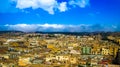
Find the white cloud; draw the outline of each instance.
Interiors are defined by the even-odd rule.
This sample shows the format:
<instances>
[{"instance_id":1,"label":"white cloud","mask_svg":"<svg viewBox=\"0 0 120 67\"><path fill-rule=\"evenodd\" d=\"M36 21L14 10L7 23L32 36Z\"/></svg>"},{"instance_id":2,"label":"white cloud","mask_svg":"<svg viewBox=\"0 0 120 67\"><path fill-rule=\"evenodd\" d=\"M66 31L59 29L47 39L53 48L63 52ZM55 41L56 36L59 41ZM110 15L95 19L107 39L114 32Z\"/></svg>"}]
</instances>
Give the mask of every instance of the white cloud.
<instances>
[{"instance_id":1,"label":"white cloud","mask_svg":"<svg viewBox=\"0 0 120 67\"><path fill-rule=\"evenodd\" d=\"M49 12L49 14L54 14L54 9L57 4L57 1L53 0L16 0L17 6L16 4L16 8L22 9L29 8L35 9L42 8L44 10Z\"/></svg>"},{"instance_id":2,"label":"white cloud","mask_svg":"<svg viewBox=\"0 0 120 67\"><path fill-rule=\"evenodd\" d=\"M89 0L71 0L70 2L69 0L69 5L75 6L79 6L79 7L83 8L88 5L89 5Z\"/></svg>"},{"instance_id":3,"label":"white cloud","mask_svg":"<svg viewBox=\"0 0 120 67\"><path fill-rule=\"evenodd\" d=\"M56 28L56 30L59 29L63 29L64 27L64 25L58 24L49 24L45 23L47 24L21 24L9 25L10 24L4 25L10 29L10 30L14 30L26 32L30 32L39 31L39 30L43 31L47 29L51 29L50 28L55 30Z\"/></svg>"},{"instance_id":4,"label":"white cloud","mask_svg":"<svg viewBox=\"0 0 120 67\"><path fill-rule=\"evenodd\" d=\"M59 4L61 5L57 8L60 10L60 12L64 12L68 9L67 6L67 2L63 2Z\"/></svg>"},{"instance_id":5,"label":"white cloud","mask_svg":"<svg viewBox=\"0 0 120 67\"><path fill-rule=\"evenodd\" d=\"M37 30L38 26L37 26L33 24L29 25L31 24L18 24L12 25L6 24L8 25L4 25L7 26L10 30L14 30L26 32L33 32Z\"/></svg>"},{"instance_id":6,"label":"white cloud","mask_svg":"<svg viewBox=\"0 0 120 67\"><path fill-rule=\"evenodd\" d=\"M56 0L11 0L15 2L16 2L17 6L16 4L16 8L23 9L30 8L35 9L39 9L40 8L46 11L50 14L54 14L55 11L58 10L61 12L65 12L65 11L69 9L67 8L72 8L67 6L68 5L76 6L76 5L82 8L83 8L87 5L89 4L89 0L69 0L68 2L64 1L65 2L59 2Z\"/></svg>"},{"instance_id":7,"label":"white cloud","mask_svg":"<svg viewBox=\"0 0 120 67\"><path fill-rule=\"evenodd\" d=\"M117 26L116 25L112 25L113 28L117 28Z\"/></svg>"},{"instance_id":8,"label":"white cloud","mask_svg":"<svg viewBox=\"0 0 120 67\"><path fill-rule=\"evenodd\" d=\"M58 24L49 24L45 23L47 24L37 24L40 26L44 28L52 28L57 29L64 28L64 25Z\"/></svg>"}]
</instances>

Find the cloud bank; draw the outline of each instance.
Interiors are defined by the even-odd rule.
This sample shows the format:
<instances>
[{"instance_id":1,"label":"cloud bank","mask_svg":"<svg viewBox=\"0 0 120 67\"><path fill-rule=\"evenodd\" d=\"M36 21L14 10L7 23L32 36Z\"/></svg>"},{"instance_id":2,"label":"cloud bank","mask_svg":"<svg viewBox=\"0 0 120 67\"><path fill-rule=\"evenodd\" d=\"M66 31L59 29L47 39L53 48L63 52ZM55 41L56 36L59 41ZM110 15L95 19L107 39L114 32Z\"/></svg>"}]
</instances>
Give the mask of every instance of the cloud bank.
<instances>
[{"instance_id":1,"label":"cloud bank","mask_svg":"<svg viewBox=\"0 0 120 67\"><path fill-rule=\"evenodd\" d=\"M34 10L37 9L41 8L42 9L45 11L46 11L50 14L54 14L56 12L54 11L64 12L68 10L68 8L71 8L68 6L79 6L80 8L84 8L89 4L89 0L72 0L59 2L58 0L11 0L16 3L16 8L22 9L31 8Z\"/></svg>"},{"instance_id":2,"label":"cloud bank","mask_svg":"<svg viewBox=\"0 0 120 67\"><path fill-rule=\"evenodd\" d=\"M27 32L44 31L42 32L90 32L103 31L107 32L110 31L108 32L120 31L119 28L119 26L117 26L113 25L109 26L98 24L92 24L94 25L88 24L89 25L85 24L75 25L70 25L56 24L49 24L45 23L47 24L20 24L10 25L8 24L3 26L8 30L13 30Z\"/></svg>"}]
</instances>

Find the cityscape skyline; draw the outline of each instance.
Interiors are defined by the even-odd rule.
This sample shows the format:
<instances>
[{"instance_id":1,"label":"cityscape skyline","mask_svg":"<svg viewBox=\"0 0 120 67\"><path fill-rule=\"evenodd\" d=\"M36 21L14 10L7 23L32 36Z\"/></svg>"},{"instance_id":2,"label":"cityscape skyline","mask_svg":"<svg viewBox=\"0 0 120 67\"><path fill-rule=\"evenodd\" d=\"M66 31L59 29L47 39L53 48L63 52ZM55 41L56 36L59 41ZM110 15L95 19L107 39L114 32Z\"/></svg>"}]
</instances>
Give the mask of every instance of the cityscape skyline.
<instances>
[{"instance_id":1,"label":"cityscape skyline","mask_svg":"<svg viewBox=\"0 0 120 67\"><path fill-rule=\"evenodd\" d=\"M120 0L1 0L0 3L0 67L120 67Z\"/></svg>"}]
</instances>

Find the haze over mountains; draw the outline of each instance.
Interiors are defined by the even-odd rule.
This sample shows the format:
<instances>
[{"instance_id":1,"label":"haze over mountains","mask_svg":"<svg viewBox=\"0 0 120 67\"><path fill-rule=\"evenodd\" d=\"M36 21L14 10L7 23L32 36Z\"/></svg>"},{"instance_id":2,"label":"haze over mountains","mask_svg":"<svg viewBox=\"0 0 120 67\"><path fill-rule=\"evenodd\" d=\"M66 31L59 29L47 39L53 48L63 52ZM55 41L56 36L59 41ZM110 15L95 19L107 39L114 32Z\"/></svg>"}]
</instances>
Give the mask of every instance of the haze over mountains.
<instances>
[{"instance_id":1,"label":"haze over mountains","mask_svg":"<svg viewBox=\"0 0 120 67\"><path fill-rule=\"evenodd\" d=\"M115 31L119 32L120 30L120 29L119 25L109 25L95 24L87 24L89 25L85 24L75 25L71 25L57 24L49 24L45 23L47 24L20 24L8 25L10 24L5 25L1 25L0 27L0 31L7 31L12 30L16 31L29 32L41 31L46 32L94 32L98 31L99 32L103 31L106 32L117 32Z\"/></svg>"}]
</instances>

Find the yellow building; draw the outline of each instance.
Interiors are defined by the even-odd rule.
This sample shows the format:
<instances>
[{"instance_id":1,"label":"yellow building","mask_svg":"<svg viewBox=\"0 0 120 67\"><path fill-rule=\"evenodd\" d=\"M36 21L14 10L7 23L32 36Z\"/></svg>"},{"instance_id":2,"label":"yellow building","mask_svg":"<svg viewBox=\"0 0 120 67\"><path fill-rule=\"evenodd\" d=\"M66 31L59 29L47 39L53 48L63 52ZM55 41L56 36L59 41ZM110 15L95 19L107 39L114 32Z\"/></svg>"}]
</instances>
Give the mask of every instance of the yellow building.
<instances>
[{"instance_id":1,"label":"yellow building","mask_svg":"<svg viewBox=\"0 0 120 67\"><path fill-rule=\"evenodd\" d=\"M117 47L114 47L114 55L113 53L114 57L116 57L119 47L115 46Z\"/></svg>"},{"instance_id":2,"label":"yellow building","mask_svg":"<svg viewBox=\"0 0 120 67\"><path fill-rule=\"evenodd\" d=\"M111 46L110 45L109 52L110 55L114 55L114 48L115 47Z\"/></svg>"},{"instance_id":3,"label":"yellow building","mask_svg":"<svg viewBox=\"0 0 120 67\"><path fill-rule=\"evenodd\" d=\"M75 57L70 57L70 63L72 64L76 64L77 62L77 58Z\"/></svg>"},{"instance_id":4,"label":"yellow building","mask_svg":"<svg viewBox=\"0 0 120 67\"><path fill-rule=\"evenodd\" d=\"M54 49L54 45L52 44L48 44L47 47L48 48L52 49L53 47Z\"/></svg>"},{"instance_id":5,"label":"yellow building","mask_svg":"<svg viewBox=\"0 0 120 67\"><path fill-rule=\"evenodd\" d=\"M107 48L102 48L102 55L109 55L109 49Z\"/></svg>"},{"instance_id":6,"label":"yellow building","mask_svg":"<svg viewBox=\"0 0 120 67\"><path fill-rule=\"evenodd\" d=\"M30 58L28 57L23 57L25 58L19 57L18 64L20 66L27 66L28 64L32 64L30 62Z\"/></svg>"},{"instance_id":7,"label":"yellow building","mask_svg":"<svg viewBox=\"0 0 120 67\"><path fill-rule=\"evenodd\" d=\"M45 60L48 61L52 61L50 60L55 59L55 56L53 54L50 54L46 56Z\"/></svg>"}]
</instances>

